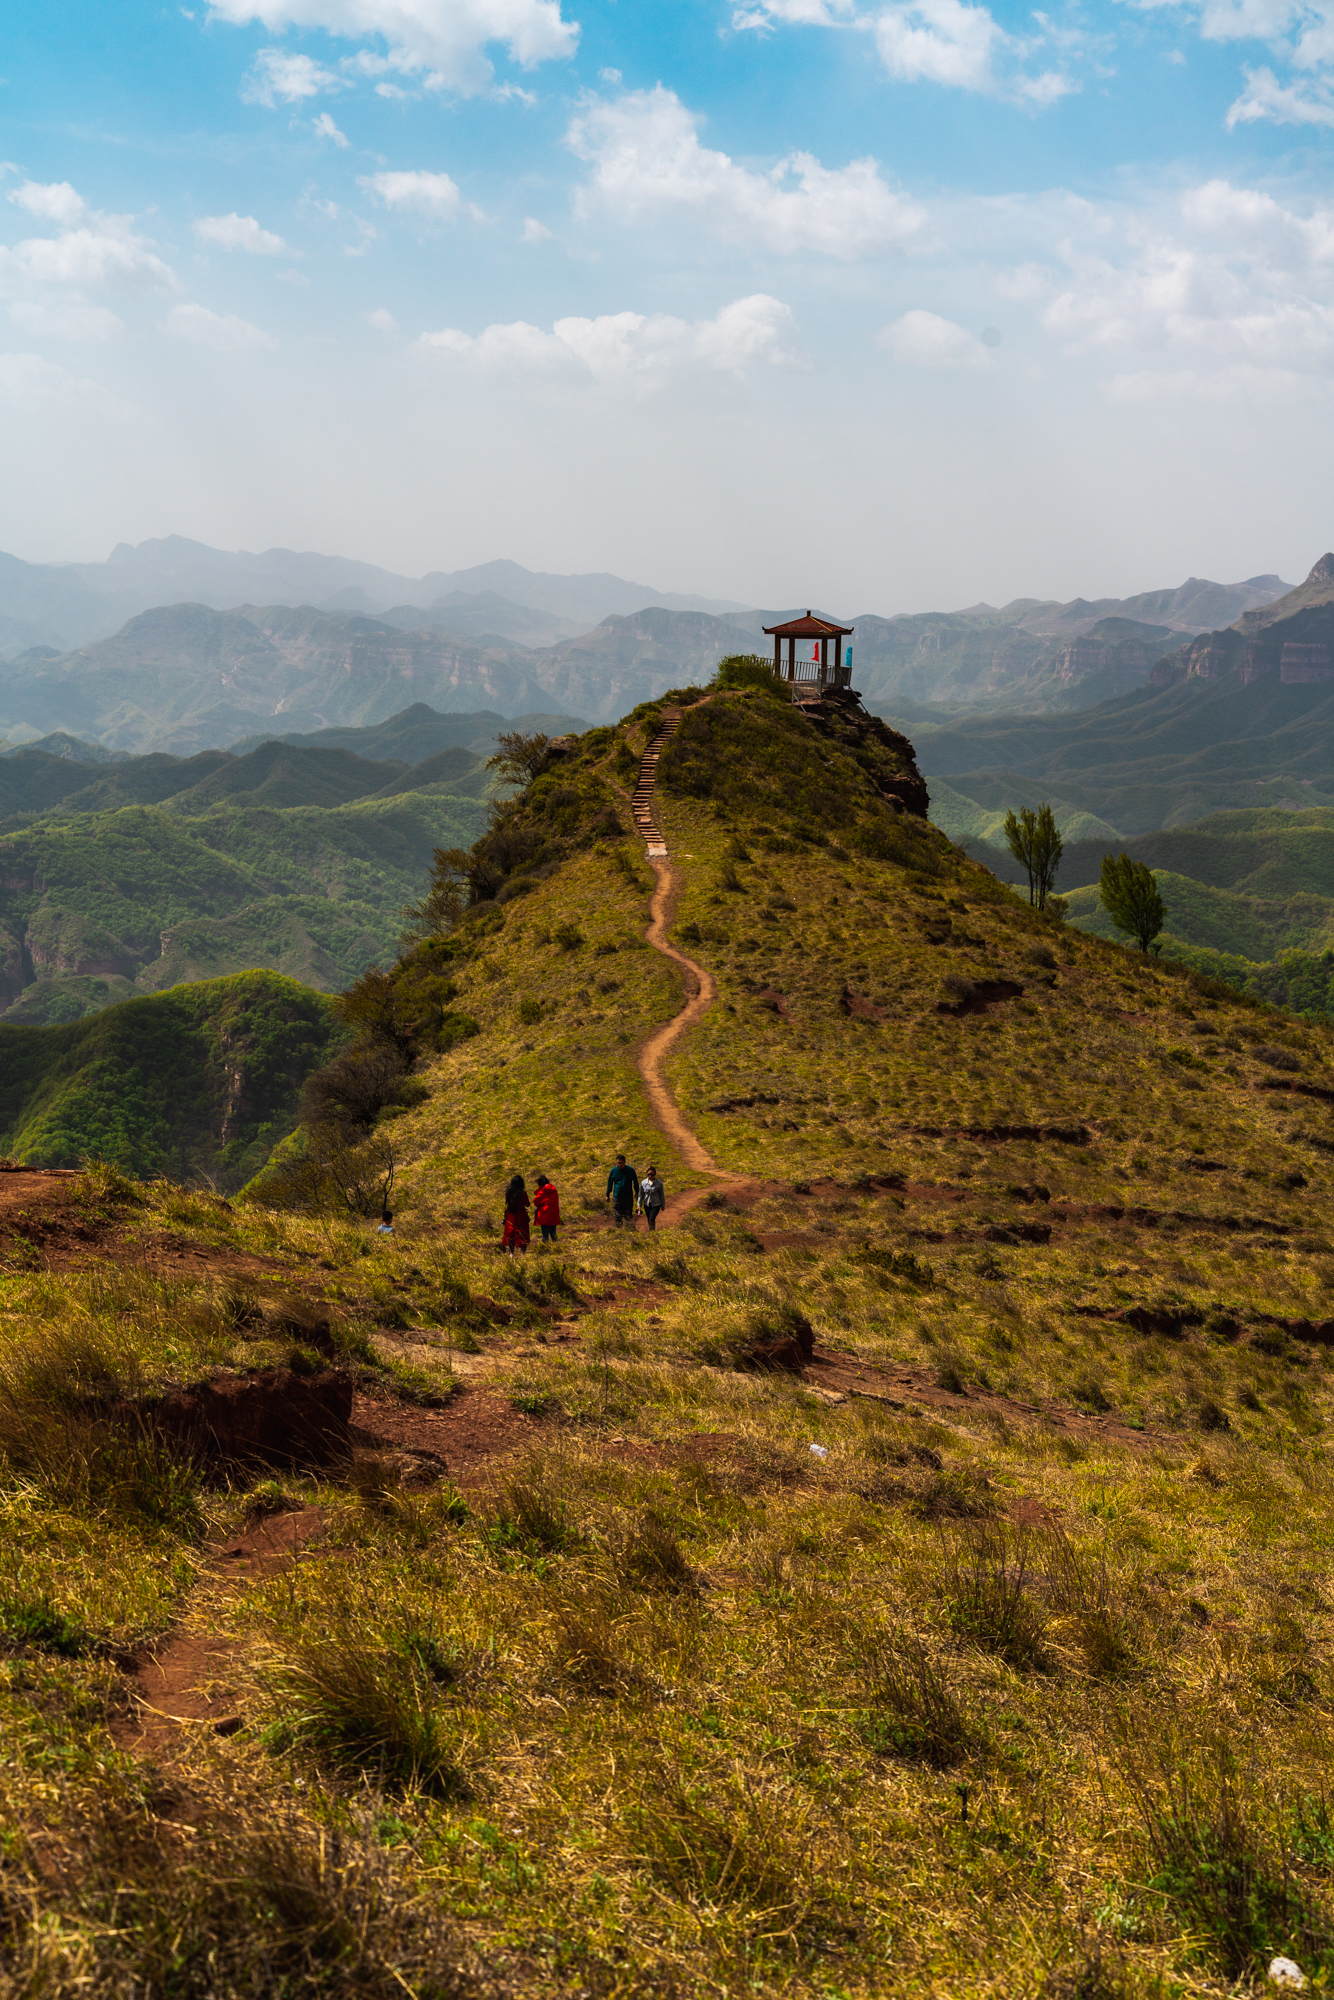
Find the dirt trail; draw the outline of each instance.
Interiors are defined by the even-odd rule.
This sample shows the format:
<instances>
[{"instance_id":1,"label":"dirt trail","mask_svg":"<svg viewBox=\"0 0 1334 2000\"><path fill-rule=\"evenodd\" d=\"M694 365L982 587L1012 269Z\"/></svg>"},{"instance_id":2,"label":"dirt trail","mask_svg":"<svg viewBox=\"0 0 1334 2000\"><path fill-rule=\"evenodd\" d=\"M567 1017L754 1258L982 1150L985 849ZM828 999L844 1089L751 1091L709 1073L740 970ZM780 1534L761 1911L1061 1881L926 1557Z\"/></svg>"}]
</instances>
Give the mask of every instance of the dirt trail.
<instances>
[{"instance_id":1,"label":"dirt trail","mask_svg":"<svg viewBox=\"0 0 1334 2000\"><path fill-rule=\"evenodd\" d=\"M680 723L680 709L664 709L662 729L645 751L632 810L657 879L651 902L647 943L684 972L685 1001L681 1010L642 1045L636 1061L657 1123L689 1167L712 1176L717 1186L687 1190L673 1197L670 1210L663 1213L659 1227L671 1227L713 1192L757 1192L761 1184L752 1177L721 1169L679 1109L663 1074L665 1059L678 1039L703 1018L718 997L713 975L670 943L668 933L681 883L653 811L659 757Z\"/></svg>"}]
</instances>

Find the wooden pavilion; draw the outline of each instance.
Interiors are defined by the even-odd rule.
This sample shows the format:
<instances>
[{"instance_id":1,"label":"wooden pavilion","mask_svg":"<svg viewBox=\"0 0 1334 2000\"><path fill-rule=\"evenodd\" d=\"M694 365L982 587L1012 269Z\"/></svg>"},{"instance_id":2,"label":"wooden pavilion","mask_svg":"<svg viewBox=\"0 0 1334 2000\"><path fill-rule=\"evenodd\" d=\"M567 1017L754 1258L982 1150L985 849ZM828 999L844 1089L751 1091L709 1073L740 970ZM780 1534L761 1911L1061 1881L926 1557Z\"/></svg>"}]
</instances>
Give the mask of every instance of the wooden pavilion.
<instances>
[{"instance_id":1,"label":"wooden pavilion","mask_svg":"<svg viewBox=\"0 0 1334 2000\"><path fill-rule=\"evenodd\" d=\"M764 630L765 634L774 638L774 671L776 676L792 684L794 695L798 687L821 695L827 690L847 688L851 683L851 647L846 665L843 658L842 640L853 635L854 630L814 616L808 608L804 616ZM833 644L833 661L828 658L831 640ZM783 641L787 643L787 658L783 659Z\"/></svg>"}]
</instances>

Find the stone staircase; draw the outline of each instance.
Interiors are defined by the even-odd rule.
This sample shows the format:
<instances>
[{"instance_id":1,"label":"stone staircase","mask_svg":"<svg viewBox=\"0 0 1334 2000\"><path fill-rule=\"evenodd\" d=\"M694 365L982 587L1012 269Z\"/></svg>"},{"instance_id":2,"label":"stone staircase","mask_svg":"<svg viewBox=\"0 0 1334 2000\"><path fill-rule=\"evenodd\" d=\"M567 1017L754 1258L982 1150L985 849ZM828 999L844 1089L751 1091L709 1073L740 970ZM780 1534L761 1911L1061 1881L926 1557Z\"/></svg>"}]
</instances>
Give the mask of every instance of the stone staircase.
<instances>
[{"instance_id":1,"label":"stone staircase","mask_svg":"<svg viewBox=\"0 0 1334 2000\"><path fill-rule=\"evenodd\" d=\"M653 803L659 758L664 747L679 726L681 718L680 708L667 708L662 711L662 726L658 734L647 747L642 760L637 786L633 795L632 808L636 828L644 839L648 856L666 858L668 849L654 816Z\"/></svg>"}]
</instances>

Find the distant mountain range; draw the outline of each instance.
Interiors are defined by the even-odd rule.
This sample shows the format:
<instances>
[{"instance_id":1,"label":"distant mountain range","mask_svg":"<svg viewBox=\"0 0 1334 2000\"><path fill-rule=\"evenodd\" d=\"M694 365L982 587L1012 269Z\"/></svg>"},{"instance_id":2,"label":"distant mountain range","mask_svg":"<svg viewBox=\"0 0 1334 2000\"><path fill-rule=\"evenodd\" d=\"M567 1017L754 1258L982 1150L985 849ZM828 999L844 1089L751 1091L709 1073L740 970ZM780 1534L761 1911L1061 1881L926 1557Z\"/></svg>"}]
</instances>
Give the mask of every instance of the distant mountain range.
<instances>
[{"instance_id":1,"label":"distant mountain range","mask_svg":"<svg viewBox=\"0 0 1334 2000\"><path fill-rule=\"evenodd\" d=\"M178 535L119 546L102 563L34 564L0 553L0 656L40 644L64 652L115 632L129 617L158 606L188 602L224 610L247 604L282 604L389 615L399 624L403 610L453 611L451 629L462 634L498 633L526 644L548 644L591 627L610 614L626 615L650 605L720 613L746 608L731 601L669 593L604 573L564 576L535 573L507 560L413 578L354 560L275 548L260 553L220 551Z\"/></svg>"},{"instance_id":2,"label":"distant mountain range","mask_svg":"<svg viewBox=\"0 0 1334 2000\"><path fill-rule=\"evenodd\" d=\"M105 564L37 565L0 555L0 731L16 740L62 727L134 753L157 747L187 754L281 722L291 732L367 726L419 699L439 709L521 711L561 708L604 722L673 685L708 674L728 651L769 649L761 630L805 607L752 609L723 600L667 593L605 573L569 576L535 573L506 560L414 579L346 559L281 550L229 554L177 536L116 548ZM1227 586L1198 580L1126 599L1018 600L998 609L981 603L961 612L854 617L854 682L871 701L915 700L976 708L1041 712L1084 708L1142 684L1173 641L1261 609L1289 587L1268 574Z\"/></svg>"},{"instance_id":3,"label":"distant mountain range","mask_svg":"<svg viewBox=\"0 0 1334 2000\"><path fill-rule=\"evenodd\" d=\"M953 713L942 706L890 700L877 705L913 737L920 766L933 785L933 817L955 840L996 842L1006 809L1049 800L1068 839L1119 837L1186 824L1221 810L1274 807L1289 810L1334 805L1334 558L1322 557L1304 583L1269 605L1246 612L1230 628L1190 641L1155 664L1149 683L1121 697L1072 714Z\"/></svg>"}]
</instances>

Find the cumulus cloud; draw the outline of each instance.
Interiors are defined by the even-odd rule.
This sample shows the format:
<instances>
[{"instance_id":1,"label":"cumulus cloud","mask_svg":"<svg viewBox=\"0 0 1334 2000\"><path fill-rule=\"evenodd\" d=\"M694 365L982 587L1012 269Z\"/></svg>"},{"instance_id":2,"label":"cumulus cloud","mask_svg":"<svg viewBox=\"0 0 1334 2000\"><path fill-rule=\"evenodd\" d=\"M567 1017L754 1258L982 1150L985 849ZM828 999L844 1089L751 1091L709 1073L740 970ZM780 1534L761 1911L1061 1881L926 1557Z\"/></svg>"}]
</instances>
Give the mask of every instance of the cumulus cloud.
<instances>
[{"instance_id":1,"label":"cumulus cloud","mask_svg":"<svg viewBox=\"0 0 1334 2000\"><path fill-rule=\"evenodd\" d=\"M233 352L272 348L277 344L270 335L239 316L217 314L197 302L175 306L168 315L164 328L169 335L220 351Z\"/></svg>"},{"instance_id":2,"label":"cumulus cloud","mask_svg":"<svg viewBox=\"0 0 1334 2000\"><path fill-rule=\"evenodd\" d=\"M264 256L288 254L288 247L280 236L261 227L255 218L233 212L228 215L198 218L193 225L194 233L203 242L227 251L237 250Z\"/></svg>"},{"instance_id":3,"label":"cumulus cloud","mask_svg":"<svg viewBox=\"0 0 1334 2000\"><path fill-rule=\"evenodd\" d=\"M341 78L306 55L271 47L260 50L242 88L242 99L271 108L279 101L290 104L299 103L327 91L344 87Z\"/></svg>"},{"instance_id":4,"label":"cumulus cloud","mask_svg":"<svg viewBox=\"0 0 1334 2000\"><path fill-rule=\"evenodd\" d=\"M0 298L8 302L11 320L29 334L62 339L103 339L120 330L121 322L108 308L89 304L86 294L102 290L132 292L174 289L175 276L147 239L133 229L133 218L98 213L66 182L45 184L28 181L10 192L8 199L28 214L55 225L55 234L26 238L11 246L0 246Z\"/></svg>"},{"instance_id":5,"label":"cumulus cloud","mask_svg":"<svg viewBox=\"0 0 1334 2000\"><path fill-rule=\"evenodd\" d=\"M1327 83L1316 81L1283 86L1270 68L1262 67L1257 69L1244 69L1246 87L1229 108L1226 121L1229 128L1264 120L1280 124L1334 126L1334 89Z\"/></svg>"},{"instance_id":6,"label":"cumulus cloud","mask_svg":"<svg viewBox=\"0 0 1334 2000\"><path fill-rule=\"evenodd\" d=\"M89 213L86 203L69 182L43 184L27 181L8 195L9 201L43 220L50 221L64 228L72 228L85 219Z\"/></svg>"},{"instance_id":7,"label":"cumulus cloud","mask_svg":"<svg viewBox=\"0 0 1334 2000\"><path fill-rule=\"evenodd\" d=\"M922 367L987 369L995 366L987 345L954 322L923 309L913 309L880 331L877 342L899 362Z\"/></svg>"},{"instance_id":8,"label":"cumulus cloud","mask_svg":"<svg viewBox=\"0 0 1334 2000\"><path fill-rule=\"evenodd\" d=\"M397 322L392 314L386 309L377 309L368 314L368 323L379 332L390 333L397 331Z\"/></svg>"},{"instance_id":9,"label":"cumulus cloud","mask_svg":"<svg viewBox=\"0 0 1334 2000\"><path fill-rule=\"evenodd\" d=\"M437 219L447 219L456 215L462 206L459 187L448 174L428 171L385 171L370 176L360 177L359 183L390 209L424 215Z\"/></svg>"},{"instance_id":10,"label":"cumulus cloud","mask_svg":"<svg viewBox=\"0 0 1334 2000\"><path fill-rule=\"evenodd\" d=\"M1005 32L986 5L960 0L891 0L891 4L862 11L850 0L748 0L733 12L733 25L739 29L764 30L791 25L854 29L870 35L887 73L899 80L1007 96L1019 103L1040 109L1079 87L1063 69L1030 70L1026 65L1052 39L1073 50L1081 37L1056 36L1045 16L1033 14L1034 30L1024 38Z\"/></svg>"},{"instance_id":11,"label":"cumulus cloud","mask_svg":"<svg viewBox=\"0 0 1334 2000\"><path fill-rule=\"evenodd\" d=\"M525 322L493 324L474 337L450 328L421 336L422 349L488 374L523 375L597 383L635 390L652 389L676 371L693 368L738 375L754 365L791 366L799 364L792 313L783 302L759 293L729 303L712 318L689 322L669 315L626 312L590 318L569 317L556 321L550 332Z\"/></svg>"},{"instance_id":12,"label":"cumulus cloud","mask_svg":"<svg viewBox=\"0 0 1334 2000\"><path fill-rule=\"evenodd\" d=\"M1305 214L1286 208L1266 193L1215 179L1183 194L1161 216L1090 210L1059 246L1058 261L1043 276L1031 262L1016 277L1016 285L1040 303L1040 323L1071 352L1107 356L1130 370L1138 395L1152 379L1192 379L1204 384L1239 383L1264 376L1323 377L1334 364L1334 209L1315 207Z\"/></svg>"},{"instance_id":13,"label":"cumulus cloud","mask_svg":"<svg viewBox=\"0 0 1334 2000\"><path fill-rule=\"evenodd\" d=\"M1174 7L1194 23L1203 40L1219 42L1259 41L1266 44L1272 56L1297 73L1295 81L1284 82L1269 65L1252 68L1243 64L1244 88L1227 112L1228 128L1264 121L1287 125L1334 126L1334 0L1136 0L1142 8Z\"/></svg>"},{"instance_id":14,"label":"cumulus cloud","mask_svg":"<svg viewBox=\"0 0 1334 2000\"><path fill-rule=\"evenodd\" d=\"M889 74L910 81L928 81L974 90L987 90L993 86L993 58L1006 37L986 7L961 4L961 0L912 0L911 4L892 6L875 18L873 30L877 49Z\"/></svg>"},{"instance_id":15,"label":"cumulus cloud","mask_svg":"<svg viewBox=\"0 0 1334 2000\"><path fill-rule=\"evenodd\" d=\"M531 216L524 219L522 231L522 241L528 244L535 245L550 239L552 231L537 219Z\"/></svg>"},{"instance_id":16,"label":"cumulus cloud","mask_svg":"<svg viewBox=\"0 0 1334 2000\"><path fill-rule=\"evenodd\" d=\"M920 229L925 213L886 184L875 161L868 158L831 171L810 153L794 152L767 173L753 171L699 142L697 116L660 83L652 90L627 93L615 100L591 99L574 118L566 142L594 171L575 198L581 214L604 213L625 224L653 215L678 215L731 240L787 255L812 252L849 259L900 246Z\"/></svg>"},{"instance_id":17,"label":"cumulus cloud","mask_svg":"<svg viewBox=\"0 0 1334 2000\"><path fill-rule=\"evenodd\" d=\"M580 29L562 17L560 0L213 0L211 17L240 25L257 22L275 34L288 28L319 29L344 40L374 40L385 45L385 64L402 73L424 73L427 84L461 89L482 89L492 76L484 51L490 45L503 45L513 60L525 66L574 55Z\"/></svg>"},{"instance_id":18,"label":"cumulus cloud","mask_svg":"<svg viewBox=\"0 0 1334 2000\"><path fill-rule=\"evenodd\" d=\"M331 115L326 112L317 115L312 121L312 126L317 136L329 139L341 150L350 147L350 141L337 125Z\"/></svg>"}]
</instances>

